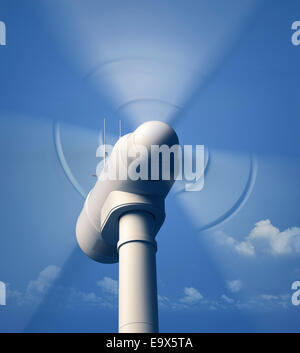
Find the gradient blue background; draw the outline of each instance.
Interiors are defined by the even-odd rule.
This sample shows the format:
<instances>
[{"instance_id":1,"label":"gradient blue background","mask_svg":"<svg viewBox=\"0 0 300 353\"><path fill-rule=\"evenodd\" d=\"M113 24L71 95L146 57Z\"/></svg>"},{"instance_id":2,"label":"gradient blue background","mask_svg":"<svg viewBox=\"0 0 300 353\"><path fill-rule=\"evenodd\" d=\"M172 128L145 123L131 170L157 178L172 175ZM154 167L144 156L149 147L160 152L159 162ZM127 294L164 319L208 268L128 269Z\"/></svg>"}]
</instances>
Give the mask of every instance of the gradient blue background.
<instances>
[{"instance_id":1,"label":"gradient blue background","mask_svg":"<svg viewBox=\"0 0 300 353\"><path fill-rule=\"evenodd\" d=\"M300 278L300 215L300 141L299 137L300 119L299 81L300 75L300 48L291 44L291 24L300 18L300 3L296 0L268 0L258 2L238 31L233 34L234 40L220 49L218 60L198 85L199 76L195 76L178 116L170 121L176 130L182 144L205 144L211 153L211 162L202 191L191 195L171 193L166 202L167 218L158 236L157 270L160 301L160 332L300 332L300 306L293 306L291 284ZM38 1L2 0L0 4L0 20L5 22L7 29L7 46L0 46L0 125L1 197L0 220L0 280L7 284L7 306L0 306L0 332L115 332L117 328L117 298L115 291L119 265L103 265L88 259L78 248L75 238L75 224L84 200L68 179L57 156L53 132L55 121L61 122L65 155L77 177L87 190L94 183L92 166L96 166L95 150L104 119L107 116L108 134L118 135L118 119L122 117L124 133L130 131L138 124L118 113L118 101L112 99L103 86L98 90L86 77L93 68L87 69L85 54L76 56L62 44L65 39L61 22L55 27L56 10L54 5L50 14ZM197 26L206 18L200 7L201 1L114 1L99 1L95 16L103 14L111 25L103 35L109 39L118 37L126 49L126 36L122 39L122 27L131 22L133 34L139 35L138 26L148 28L141 35L149 36L164 28L159 21L169 16L182 27L172 36L167 30L161 34L165 43L182 42L195 50L188 53L193 66L201 65L201 48L197 46L198 37L210 39L211 33L201 33ZM295 234L291 250L283 254L272 253L268 244L255 244L255 255L246 255L236 251L235 245L245 240L258 221L268 220L282 232L293 227ZM202 227L220 217L235 204L245 186L252 153L257 161L257 175L248 198L229 219L206 231L198 231ZM222 20L228 16L224 2L220 0L214 11L218 20L213 26L217 34L222 32ZM74 36L72 44L79 54L87 36L80 38ZM147 42L139 40L134 47L137 58ZM93 1L81 2L81 6L92 7ZM181 83L170 81L170 88ZM82 59L86 66L78 68ZM148 18L144 25L141 18Z\"/></svg>"}]
</instances>

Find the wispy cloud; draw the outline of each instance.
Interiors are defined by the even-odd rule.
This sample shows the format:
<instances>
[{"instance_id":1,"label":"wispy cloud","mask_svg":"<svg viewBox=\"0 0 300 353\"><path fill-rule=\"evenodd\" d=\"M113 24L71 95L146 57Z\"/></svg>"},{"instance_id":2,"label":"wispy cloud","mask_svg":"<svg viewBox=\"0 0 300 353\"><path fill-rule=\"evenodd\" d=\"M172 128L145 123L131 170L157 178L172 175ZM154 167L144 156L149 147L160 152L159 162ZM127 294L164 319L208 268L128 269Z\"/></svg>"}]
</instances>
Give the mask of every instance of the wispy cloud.
<instances>
[{"instance_id":1,"label":"wispy cloud","mask_svg":"<svg viewBox=\"0 0 300 353\"><path fill-rule=\"evenodd\" d=\"M270 294L263 294L245 298L232 298L226 294L223 294L217 299L202 298L195 301L182 302L182 298L178 299L174 299L164 296L159 296L159 304L162 310L201 310L199 311L208 310L218 311L247 310L266 310L289 309L293 309L291 302L291 296L287 294L274 295Z\"/></svg>"},{"instance_id":2,"label":"wispy cloud","mask_svg":"<svg viewBox=\"0 0 300 353\"><path fill-rule=\"evenodd\" d=\"M221 300L222 299L227 303L231 304L234 303L234 299L231 298L224 294L222 294L221 296Z\"/></svg>"},{"instance_id":3,"label":"wispy cloud","mask_svg":"<svg viewBox=\"0 0 300 353\"><path fill-rule=\"evenodd\" d=\"M253 298L248 301L248 307L249 309L262 308L268 310L272 310L276 309L285 308L283 309L293 308L292 304L291 303L291 295L289 294L280 294L276 295L270 294L262 294Z\"/></svg>"},{"instance_id":4,"label":"wispy cloud","mask_svg":"<svg viewBox=\"0 0 300 353\"><path fill-rule=\"evenodd\" d=\"M278 298L278 296L267 294L264 294L260 295L260 297L261 299L270 301L271 300L277 300Z\"/></svg>"},{"instance_id":5,"label":"wispy cloud","mask_svg":"<svg viewBox=\"0 0 300 353\"><path fill-rule=\"evenodd\" d=\"M184 288L184 292L185 296L179 300L183 303L186 304L194 304L200 301L203 297L201 293L196 289L193 287L186 287Z\"/></svg>"},{"instance_id":6,"label":"wispy cloud","mask_svg":"<svg viewBox=\"0 0 300 353\"><path fill-rule=\"evenodd\" d=\"M171 305L171 302L169 298L165 296L158 295L158 305L165 308Z\"/></svg>"},{"instance_id":7,"label":"wispy cloud","mask_svg":"<svg viewBox=\"0 0 300 353\"><path fill-rule=\"evenodd\" d=\"M192 308L197 306L199 304L203 304L207 302L203 299L203 296L196 288L192 287L184 287L183 290L184 295L183 296L176 299L170 298L166 296L162 295L158 295L158 303L159 305L162 309L181 310L187 309L188 310Z\"/></svg>"},{"instance_id":8,"label":"wispy cloud","mask_svg":"<svg viewBox=\"0 0 300 353\"><path fill-rule=\"evenodd\" d=\"M65 288L66 303L69 308L73 308L79 305L81 309L85 308L94 307L99 307L112 309L116 309L116 304L114 301L115 298L111 298L103 297L98 295L94 292L86 292L73 288Z\"/></svg>"},{"instance_id":9,"label":"wispy cloud","mask_svg":"<svg viewBox=\"0 0 300 353\"><path fill-rule=\"evenodd\" d=\"M95 291L86 292L76 288L61 285L57 285L53 290L52 296L57 306L59 305L63 305L68 308L73 308L79 306L82 308L93 307L97 306L100 307L104 307L113 309L117 307L116 302L116 298L118 291L118 282L110 277L105 277L96 284L102 288L103 296L98 295ZM50 288L61 272L60 268L54 265L50 265L41 271L35 280L31 280L24 291L13 290L8 284L7 295L8 300L19 306L37 306L43 299Z\"/></svg>"},{"instance_id":10,"label":"wispy cloud","mask_svg":"<svg viewBox=\"0 0 300 353\"><path fill-rule=\"evenodd\" d=\"M229 291L235 294L235 300L225 293L219 296L219 299L212 299L206 298L194 287L183 287L184 296L177 298L173 298L163 295L158 295L158 304L162 309L175 310L244 310L261 308L268 309L284 308L287 309L292 307L290 295L286 294L283 295L266 293L247 299L236 298L237 292L238 294L244 284L238 279L226 282ZM117 303L118 281L109 277L105 277L94 284L102 289L102 295L97 294L97 291L86 292L76 288L59 285L52 289L51 296L55 302L55 306L62 305L66 308L70 309L79 308L82 310L90 308L108 308L113 310L117 310ZM15 304L23 306L36 306L42 301L49 288L58 277L61 271L59 267L51 265L40 272L36 279L29 282L24 292L20 291L12 290L10 285L7 286L7 299Z\"/></svg>"},{"instance_id":11,"label":"wispy cloud","mask_svg":"<svg viewBox=\"0 0 300 353\"><path fill-rule=\"evenodd\" d=\"M240 291L243 285L242 286L242 281L238 279L234 280L228 281L226 283L228 288L232 293L236 293Z\"/></svg>"},{"instance_id":12,"label":"wispy cloud","mask_svg":"<svg viewBox=\"0 0 300 353\"><path fill-rule=\"evenodd\" d=\"M10 284L8 285L7 296L8 301L12 301L16 303L16 304L20 306L27 305L38 305L44 297L49 289L53 283L58 277L62 269L54 265L49 265L43 270L39 273L38 277L34 280L30 280L24 292L12 289Z\"/></svg>"},{"instance_id":13,"label":"wispy cloud","mask_svg":"<svg viewBox=\"0 0 300 353\"><path fill-rule=\"evenodd\" d=\"M254 227L244 241L237 241L232 237L221 231L215 233L215 241L220 245L225 245L231 248L238 253L245 256L253 256L260 253L269 254L275 256L294 254L300 254L300 227L294 227L281 231L273 225L269 219L265 220L262 220L256 223Z\"/></svg>"},{"instance_id":14,"label":"wispy cloud","mask_svg":"<svg viewBox=\"0 0 300 353\"><path fill-rule=\"evenodd\" d=\"M61 271L62 270L58 267L54 265L50 265L45 268L45 269L41 271L36 280L34 280L30 281L27 287L25 294L25 298L26 298L33 301L39 301L41 298L47 291L59 275Z\"/></svg>"},{"instance_id":15,"label":"wispy cloud","mask_svg":"<svg viewBox=\"0 0 300 353\"><path fill-rule=\"evenodd\" d=\"M118 295L118 281L113 279L109 277L104 277L103 280L97 282L97 285L101 288L103 292L114 295Z\"/></svg>"}]
</instances>

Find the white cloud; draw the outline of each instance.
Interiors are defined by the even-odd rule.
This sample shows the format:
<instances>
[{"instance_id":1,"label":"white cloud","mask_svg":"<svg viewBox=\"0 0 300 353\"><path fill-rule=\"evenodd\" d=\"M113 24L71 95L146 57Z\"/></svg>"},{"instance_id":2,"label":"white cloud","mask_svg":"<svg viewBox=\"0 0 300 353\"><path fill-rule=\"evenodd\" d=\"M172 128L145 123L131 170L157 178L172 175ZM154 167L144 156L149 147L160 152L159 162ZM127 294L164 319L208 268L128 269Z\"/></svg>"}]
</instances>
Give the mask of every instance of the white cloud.
<instances>
[{"instance_id":1,"label":"white cloud","mask_svg":"<svg viewBox=\"0 0 300 353\"><path fill-rule=\"evenodd\" d=\"M55 280L59 275L61 270L59 267L53 265L49 265L42 271L40 273L37 279L29 282L29 283L26 290L26 294L29 296L34 296L44 294L49 288Z\"/></svg>"},{"instance_id":2,"label":"white cloud","mask_svg":"<svg viewBox=\"0 0 300 353\"><path fill-rule=\"evenodd\" d=\"M239 310L255 310L259 308L265 310L272 310L283 309L287 310L292 309L290 294L280 294L276 295L270 294L264 294L248 297L238 298L234 299L223 293L219 298L219 300L211 299L203 299L203 297L194 287L188 287L184 289L185 295L183 298L174 300L165 296L158 295L158 301L161 309L176 310L219 310L223 311L236 309ZM230 287L235 291L242 286L242 282L239 280L236 280L227 282Z\"/></svg>"},{"instance_id":3,"label":"white cloud","mask_svg":"<svg viewBox=\"0 0 300 353\"><path fill-rule=\"evenodd\" d=\"M291 304L291 294L280 294L276 295L270 294L264 294L248 297L238 298L234 299L223 293L219 298L219 300L213 299L203 299L203 297L194 287L187 287L183 289L185 294L184 298L174 299L160 295L158 295L158 303L161 309L172 310L176 311L179 310L218 310L223 311L236 309L239 310L254 310L259 309L272 310L283 309L288 310L293 308ZM242 288L242 282L239 280L227 281L227 284L235 293Z\"/></svg>"},{"instance_id":4,"label":"white cloud","mask_svg":"<svg viewBox=\"0 0 300 353\"><path fill-rule=\"evenodd\" d=\"M267 301L272 300L277 300L278 298L278 296L267 294L262 294L261 296L260 294L260 298L264 300L269 300Z\"/></svg>"},{"instance_id":5,"label":"white cloud","mask_svg":"<svg viewBox=\"0 0 300 353\"><path fill-rule=\"evenodd\" d=\"M232 293L236 293L240 291L242 287L242 281L237 279L236 280L228 281L227 282L227 286L228 288Z\"/></svg>"},{"instance_id":6,"label":"white cloud","mask_svg":"<svg viewBox=\"0 0 300 353\"><path fill-rule=\"evenodd\" d=\"M184 291L184 297L180 298L174 300L167 297L166 296L158 295L158 303L161 308L166 308L174 310L188 310L192 308L196 308L198 303L201 302L201 304L208 304L208 302L203 300L203 296L202 295L198 290L193 287L185 287L183 291Z\"/></svg>"},{"instance_id":7,"label":"white cloud","mask_svg":"<svg viewBox=\"0 0 300 353\"><path fill-rule=\"evenodd\" d=\"M300 228L297 227L289 228L281 232L278 228L274 227L269 220L263 220L255 224L254 230L252 230L246 240L251 243L258 250L275 255L288 254L293 253L300 253Z\"/></svg>"},{"instance_id":8,"label":"white cloud","mask_svg":"<svg viewBox=\"0 0 300 353\"><path fill-rule=\"evenodd\" d=\"M231 304L235 301L233 299L224 294L221 295L221 299L222 299L227 303Z\"/></svg>"},{"instance_id":9,"label":"white cloud","mask_svg":"<svg viewBox=\"0 0 300 353\"><path fill-rule=\"evenodd\" d=\"M238 241L221 231L216 232L214 238L219 245L226 245L230 247L241 255L250 256L260 253L275 255L280 255L296 253L300 253L300 227L295 227L289 228L281 232L279 229L272 225L270 219L262 220L256 223L254 227L244 241Z\"/></svg>"},{"instance_id":10,"label":"white cloud","mask_svg":"<svg viewBox=\"0 0 300 353\"><path fill-rule=\"evenodd\" d=\"M118 289L118 282L108 277L105 277L96 284L101 287L103 291L108 294L114 294L109 296L99 296L94 292L85 292L78 289L61 285L56 286L53 290L53 300L56 302L69 308L80 305L81 309L83 306L87 308L96 306L101 307L105 307L113 309L117 307L116 302L116 296ZM40 272L36 280L30 280L24 292L12 290L8 284L7 294L8 300L20 306L37 306L43 299L48 290L55 280L60 275L61 270L58 266L50 265Z\"/></svg>"},{"instance_id":11,"label":"white cloud","mask_svg":"<svg viewBox=\"0 0 300 353\"><path fill-rule=\"evenodd\" d=\"M203 299L203 297L200 292L196 289L192 287L186 287L184 288L184 292L185 296L179 300L183 303L186 304L193 304L197 302L202 299Z\"/></svg>"},{"instance_id":12,"label":"white cloud","mask_svg":"<svg viewBox=\"0 0 300 353\"><path fill-rule=\"evenodd\" d=\"M103 280L97 282L97 285L100 286L103 291L109 294L116 295L118 295L118 281L115 280L109 277L104 277Z\"/></svg>"},{"instance_id":13,"label":"white cloud","mask_svg":"<svg viewBox=\"0 0 300 353\"><path fill-rule=\"evenodd\" d=\"M11 289L11 285L8 285L7 296L7 300L14 302L19 306L28 305L38 305L44 297L49 289L53 283L58 277L62 269L54 265L49 265L43 270L38 275L37 279L29 281L28 285L24 291L19 291Z\"/></svg>"},{"instance_id":14,"label":"white cloud","mask_svg":"<svg viewBox=\"0 0 300 353\"><path fill-rule=\"evenodd\" d=\"M219 300L208 299L204 300L202 295L198 290L193 287L184 287L184 297L173 300L165 296L158 295L158 302L161 308L172 310L209 310L232 310L233 307L242 310L254 309L258 307L262 307L268 309L275 309L281 307L288 310L291 307L289 294L283 295L262 294L255 297L242 300L231 298L225 294L220 295ZM105 277L96 284L101 287L104 294L113 294L101 296L94 292L86 292L70 287L65 287L61 285L54 288L53 299L56 303L60 303L65 307L71 309L77 306L88 309L96 307L103 308L108 308L113 310L117 308L117 301L118 282L110 277ZM38 275L37 279L29 282L27 289L23 292L11 290L9 284L7 290L7 298L18 305L26 305L35 306L40 303L47 291L53 283L60 273L60 268L52 265L47 267ZM238 279L227 282L227 286L232 293L238 293L243 285L241 280Z\"/></svg>"},{"instance_id":15,"label":"white cloud","mask_svg":"<svg viewBox=\"0 0 300 353\"><path fill-rule=\"evenodd\" d=\"M158 305L162 307L168 307L171 303L168 297L164 296L158 295Z\"/></svg>"},{"instance_id":16,"label":"white cloud","mask_svg":"<svg viewBox=\"0 0 300 353\"><path fill-rule=\"evenodd\" d=\"M234 246L235 250L239 253L243 255L250 256L255 254L255 249L253 245L249 242L245 241L241 242L236 242Z\"/></svg>"},{"instance_id":17,"label":"white cloud","mask_svg":"<svg viewBox=\"0 0 300 353\"><path fill-rule=\"evenodd\" d=\"M220 246L226 246L243 255L254 255L254 247L249 243L245 241L239 242L232 237L227 235L224 231L214 231L213 237L214 241Z\"/></svg>"},{"instance_id":18,"label":"white cloud","mask_svg":"<svg viewBox=\"0 0 300 353\"><path fill-rule=\"evenodd\" d=\"M72 288L65 288L65 292L66 292L65 296L67 297L67 304L69 308L71 308L77 305L79 305L82 309L84 304L86 308L89 307L104 307L112 309L118 308L117 307L116 303L113 302L113 300L108 300L107 298L103 298L97 295L96 293L92 292L85 292Z\"/></svg>"},{"instance_id":19,"label":"white cloud","mask_svg":"<svg viewBox=\"0 0 300 353\"><path fill-rule=\"evenodd\" d=\"M291 299L291 295L289 294L281 294L277 295L269 294L262 294L250 299L249 299L247 304L250 309L254 309L258 307L259 307L270 310L282 308L285 309L292 309Z\"/></svg>"}]
</instances>

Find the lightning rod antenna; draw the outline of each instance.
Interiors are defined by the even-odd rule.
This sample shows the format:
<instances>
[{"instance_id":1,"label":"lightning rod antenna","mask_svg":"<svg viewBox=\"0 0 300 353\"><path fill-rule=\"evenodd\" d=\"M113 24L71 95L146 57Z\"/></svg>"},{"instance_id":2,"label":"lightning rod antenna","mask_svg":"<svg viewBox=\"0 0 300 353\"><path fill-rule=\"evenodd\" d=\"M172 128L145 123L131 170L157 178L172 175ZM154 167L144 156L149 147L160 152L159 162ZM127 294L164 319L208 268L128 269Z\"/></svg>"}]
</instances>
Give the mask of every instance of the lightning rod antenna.
<instances>
[{"instance_id":1,"label":"lightning rod antenna","mask_svg":"<svg viewBox=\"0 0 300 353\"><path fill-rule=\"evenodd\" d=\"M106 161L106 118L104 118L104 120L103 125L104 123L103 135L104 151L104 167L105 169Z\"/></svg>"}]
</instances>

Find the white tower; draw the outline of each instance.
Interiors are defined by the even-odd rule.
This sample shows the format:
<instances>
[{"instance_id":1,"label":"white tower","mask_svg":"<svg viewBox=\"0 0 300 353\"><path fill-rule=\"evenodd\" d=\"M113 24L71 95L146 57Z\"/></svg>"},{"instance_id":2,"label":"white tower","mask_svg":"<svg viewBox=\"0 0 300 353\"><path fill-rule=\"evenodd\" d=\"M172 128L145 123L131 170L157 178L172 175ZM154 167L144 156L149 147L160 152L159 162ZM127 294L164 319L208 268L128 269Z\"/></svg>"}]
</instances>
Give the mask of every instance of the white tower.
<instances>
[{"instance_id":1,"label":"white tower","mask_svg":"<svg viewBox=\"0 0 300 353\"><path fill-rule=\"evenodd\" d=\"M156 252L157 248L155 237L165 219L164 201L175 180L173 163L167 163L170 170L170 178L166 181L162 176L162 159L158 165L158 178L151 180L151 169L153 169L153 158L151 154L151 146L178 146L178 138L174 130L167 124L157 121L150 121L141 125L132 133L126 135L119 139L106 163L103 171L94 187L87 196L83 209L77 221L76 232L78 242L82 250L91 258L101 263L114 263L119 261L119 332L138 333L145 333L158 332L157 284L156 277ZM132 180L128 175L128 170L133 160L129 151L142 151L148 152L140 154L140 162L148 166L148 180ZM114 165L116 169L116 179L112 181L111 169ZM124 179L124 172L128 176Z\"/></svg>"}]
</instances>

